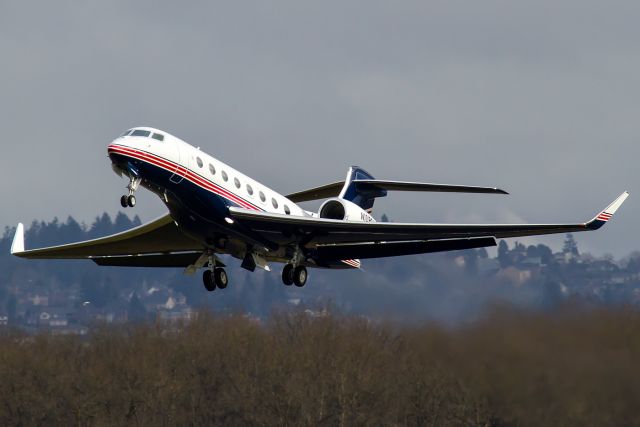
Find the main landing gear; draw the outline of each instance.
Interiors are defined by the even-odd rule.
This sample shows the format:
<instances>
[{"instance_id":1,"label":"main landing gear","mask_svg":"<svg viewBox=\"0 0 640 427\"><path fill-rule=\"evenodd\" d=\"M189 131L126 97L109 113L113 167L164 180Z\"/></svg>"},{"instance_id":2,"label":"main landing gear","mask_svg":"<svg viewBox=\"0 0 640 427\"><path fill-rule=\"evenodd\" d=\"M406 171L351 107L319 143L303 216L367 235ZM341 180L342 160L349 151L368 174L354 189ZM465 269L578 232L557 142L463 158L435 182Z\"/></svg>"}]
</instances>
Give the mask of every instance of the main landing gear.
<instances>
[{"instance_id":1,"label":"main landing gear","mask_svg":"<svg viewBox=\"0 0 640 427\"><path fill-rule=\"evenodd\" d=\"M210 292L215 290L216 288L223 289L227 288L228 282L228 277L224 268L218 266L217 268L205 270L203 274L203 282L206 290Z\"/></svg>"},{"instance_id":2,"label":"main landing gear","mask_svg":"<svg viewBox=\"0 0 640 427\"><path fill-rule=\"evenodd\" d=\"M303 287L306 283L308 276L306 267L302 266L296 266L295 268L293 264L287 264L283 269L282 276L282 280L285 286L290 286L294 284L298 287Z\"/></svg>"},{"instance_id":3,"label":"main landing gear","mask_svg":"<svg viewBox=\"0 0 640 427\"><path fill-rule=\"evenodd\" d=\"M224 268L222 267L216 267L216 260L214 255L209 254L208 268L204 271L203 276L203 281L205 289L210 292L214 291L216 288L223 289L227 288L228 282L228 277Z\"/></svg>"},{"instance_id":4,"label":"main landing gear","mask_svg":"<svg viewBox=\"0 0 640 427\"><path fill-rule=\"evenodd\" d=\"M136 199L133 194L137 189L142 179L138 177L134 177L130 179L130 183L128 184L127 189L129 190L128 195L121 196L120 203L123 208L129 207L133 208L136 204Z\"/></svg>"}]
</instances>

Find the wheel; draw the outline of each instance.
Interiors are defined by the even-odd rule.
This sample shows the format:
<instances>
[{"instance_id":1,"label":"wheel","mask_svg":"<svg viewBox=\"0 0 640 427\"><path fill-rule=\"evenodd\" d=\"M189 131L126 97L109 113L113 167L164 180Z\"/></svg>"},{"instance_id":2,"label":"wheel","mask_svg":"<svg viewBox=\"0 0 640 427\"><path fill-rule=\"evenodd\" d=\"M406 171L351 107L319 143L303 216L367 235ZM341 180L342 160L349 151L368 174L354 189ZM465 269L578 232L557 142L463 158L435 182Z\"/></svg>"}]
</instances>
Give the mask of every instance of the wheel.
<instances>
[{"instance_id":1,"label":"wheel","mask_svg":"<svg viewBox=\"0 0 640 427\"><path fill-rule=\"evenodd\" d=\"M228 277L224 268L217 268L214 270L214 274L215 284L216 286L221 289L225 289L227 287L228 283Z\"/></svg>"},{"instance_id":2,"label":"wheel","mask_svg":"<svg viewBox=\"0 0 640 427\"><path fill-rule=\"evenodd\" d=\"M127 205L132 208L135 207L136 203L136 199L134 195L129 195L127 198Z\"/></svg>"},{"instance_id":3,"label":"wheel","mask_svg":"<svg viewBox=\"0 0 640 427\"><path fill-rule=\"evenodd\" d=\"M127 208L128 206L128 202L127 197L126 195L122 195L120 201L121 205L123 208Z\"/></svg>"},{"instance_id":4,"label":"wheel","mask_svg":"<svg viewBox=\"0 0 640 427\"><path fill-rule=\"evenodd\" d=\"M205 289L210 292L215 290L216 286L216 285L213 279L213 274L211 270L208 269L204 271L203 276L203 281Z\"/></svg>"},{"instance_id":5,"label":"wheel","mask_svg":"<svg viewBox=\"0 0 640 427\"><path fill-rule=\"evenodd\" d=\"M307 269L303 266L299 266L294 269L293 275L293 279L294 283L297 287L302 287L306 284L307 278Z\"/></svg>"},{"instance_id":6,"label":"wheel","mask_svg":"<svg viewBox=\"0 0 640 427\"><path fill-rule=\"evenodd\" d=\"M292 264L288 264L284 266L282 273L282 279L283 283L287 286L291 286L293 283L293 271L294 269Z\"/></svg>"}]
</instances>

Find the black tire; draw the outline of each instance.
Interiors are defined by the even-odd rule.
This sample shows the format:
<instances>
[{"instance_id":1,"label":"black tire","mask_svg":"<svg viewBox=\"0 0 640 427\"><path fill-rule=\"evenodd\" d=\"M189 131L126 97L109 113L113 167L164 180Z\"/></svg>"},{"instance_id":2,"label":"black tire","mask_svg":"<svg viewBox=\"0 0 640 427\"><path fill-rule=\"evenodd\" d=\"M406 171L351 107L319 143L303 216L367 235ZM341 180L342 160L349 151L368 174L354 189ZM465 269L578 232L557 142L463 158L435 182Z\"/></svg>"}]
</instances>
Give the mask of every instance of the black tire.
<instances>
[{"instance_id":1,"label":"black tire","mask_svg":"<svg viewBox=\"0 0 640 427\"><path fill-rule=\"evenodd\" d=\"M293 283L293 271L294 269L292 264L288 264L284 266L282 273L282 278L283 284L287 286L291 286Z\"/></svg>"},{"instance_id":2,"label":"black tire","mask_svg":"<svg viewBox=\"0 0 640 427\"><path fill-rule=\"evenodd\" d=\"M216 287L216 285L213 279L213 274L211 270L208 269L204 271L203 276L203 283L206 290L210 292L214 291Z\"/></svg>"},{"instance_id":3,"label":"black tire","mask_svg":"<svg viewBox=\"0 0 640 427\"><path fill-rule=\"evenodd\" d=\"M293 278L294 284L298 287L303 287L306 283L308 277L307 270L304 266L299 266L297 267L296 267L293 273Z\"/></svg>"},{"instance_id":4,"label":"black tire","mask_svg":"<svg viewBox=\"0 0 640 427\"><path fill-rule=\"evenodd\" d=\"M134 195L131 195L127 197L127 205L132 208L135 207L136 203L136 199Z\"/></svg>"},{"instance_id":5,"label":"black tire","mask_svg":"<svg viewBox=\"0 0 640 427\"><path fill-rule=\"evenodd\" d=\"M216 286L221 289L225 289L227 287L228 283L228 277L224 268L217 268L214 270L214 274L215 284Z\"/></svg>"},{"instance_id":6,"label":"black tire","mask_svg":"<svg viewBox=\"0 0 640 427\"><path fill-rule=\"evenodd\" d=\"M127 208L128 206L128 199L126 195L122 195L120 201L121 205L123 208Z\"/></svg>"}]
</instances>

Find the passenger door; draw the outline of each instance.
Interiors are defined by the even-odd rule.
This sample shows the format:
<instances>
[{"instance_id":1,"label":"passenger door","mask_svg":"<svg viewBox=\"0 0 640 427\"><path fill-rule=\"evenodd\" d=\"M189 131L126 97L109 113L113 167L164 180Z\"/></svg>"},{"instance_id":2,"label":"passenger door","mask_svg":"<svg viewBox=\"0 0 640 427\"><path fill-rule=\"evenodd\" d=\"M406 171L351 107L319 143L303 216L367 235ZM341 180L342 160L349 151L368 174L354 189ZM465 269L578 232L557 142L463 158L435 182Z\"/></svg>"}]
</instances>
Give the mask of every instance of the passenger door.
<instances>
[{"instance_id":1,"label":"passenger door","mask_svg":"<svg viewBox=\"0 0 640 427\"><path fill-rule=\"evenodd\" d=\"M170 181L176 184L181 183L185 176L189 168L190 160L189 162L190 156L189 149L190 148L179 142L176 142L176 147L178 158L178 165L176 169L170 179Z\"/></svg>"}]
</instances>

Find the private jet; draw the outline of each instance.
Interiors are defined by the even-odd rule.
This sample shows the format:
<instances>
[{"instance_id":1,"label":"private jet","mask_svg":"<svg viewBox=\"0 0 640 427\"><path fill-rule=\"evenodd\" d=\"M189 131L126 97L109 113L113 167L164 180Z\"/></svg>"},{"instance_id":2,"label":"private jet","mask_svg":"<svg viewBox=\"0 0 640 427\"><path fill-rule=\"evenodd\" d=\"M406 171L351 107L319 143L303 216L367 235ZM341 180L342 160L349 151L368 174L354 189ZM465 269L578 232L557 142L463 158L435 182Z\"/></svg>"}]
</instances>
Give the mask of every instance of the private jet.
<instances>
[{"instance_id":1,"label":"private jet","mask_svg":"<svg viewBox=\"0 0 640 427\"><path fill-rule=\"evenodd\" d=\"M283 263L282 278L284 285L304 286L308 277L307 268L360 269L362 259L418 254L496 246L496 239L525 236L597 230L608 221L629 195L625 192L592 219L584 223L552 224L448 224L376 222L371 214L375 200L395 191L508 194L500 188L381 180L376 179L359 166L350 167L344 180L287 195L281 194L167 132L147 127L136 127L126 131L107 146L108 156L115 174L128 179L127 192L120 200L121 206L132 208L136 205L135 192L142 187L156 194L168 208L167 214L151 222L118 234L87 241L39 249L25 250L24 224L18 224L11 249L13 256L30 259L89 259L102 266L184 268L189 275L204 267L203 282L208 291L227 288L228 280L221 254L226 254L241 260L241 267L250 271L260 268L270 271L269 263ZM324 199L317 213L304 210L298 203Z\"/></svg>"}]
</instances>

